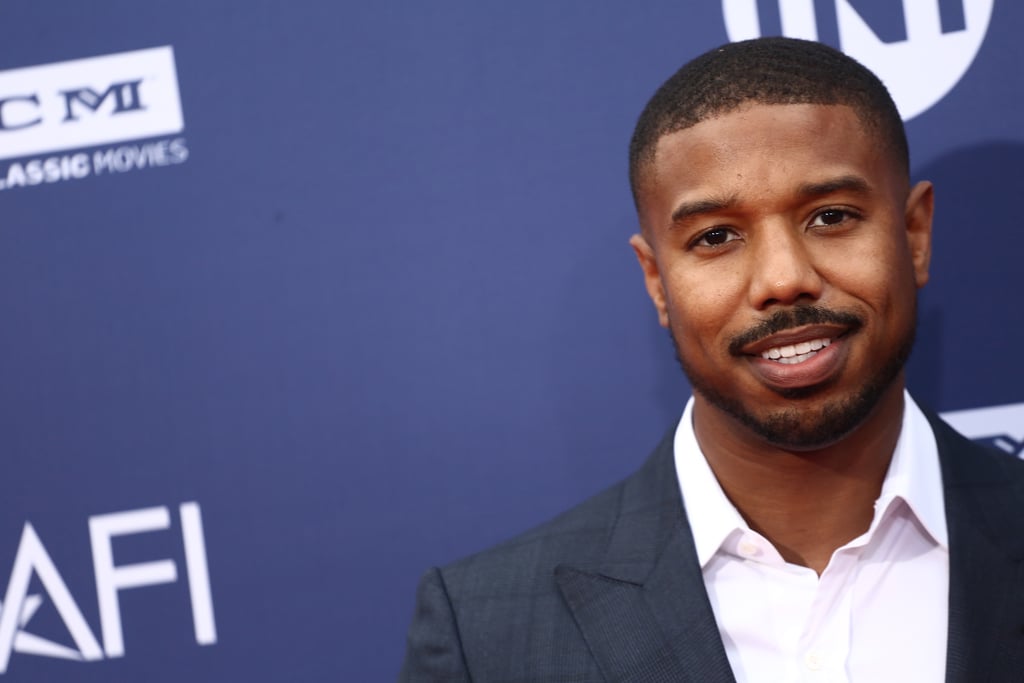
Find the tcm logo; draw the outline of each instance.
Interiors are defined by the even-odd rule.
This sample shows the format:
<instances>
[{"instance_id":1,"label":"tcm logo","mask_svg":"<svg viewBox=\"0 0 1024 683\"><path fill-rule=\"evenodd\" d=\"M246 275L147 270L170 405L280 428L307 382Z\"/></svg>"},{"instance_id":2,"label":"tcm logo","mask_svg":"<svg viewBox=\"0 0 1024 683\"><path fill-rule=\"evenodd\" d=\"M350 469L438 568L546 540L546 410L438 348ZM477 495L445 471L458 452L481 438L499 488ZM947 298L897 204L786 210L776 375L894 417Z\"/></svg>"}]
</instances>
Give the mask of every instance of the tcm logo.
<instances>
[{"instance_id":1,"label":"tcm logo","mask_svg":"<svg viewBox=\"0 0 1024 683\"><path fill-rule=\"evenodd\" d=\"M1024 403L1015 404L943 413L943 418L964 435L983 443L993 446L1024 460Z\"/></svg>"},{"instance_id":2,"label":"tcm logo","mask_svg":"<svg viewBox=\"0 0 1024 683\"><path fill-rule=\"evenodd\" d=\"M170 46L155 48L12 70L0 71L0 159L19 157L135 139L177 134L184 128L173 50Z\"/></svg>"},{"instance_id":3,"label":"tcm logo","mask_svg":"<svg viewBox=\"0 0 1024 683\"><path fill-rule=\"evenodd\" d=\"M888 88L904 120L909 120L934 105L953 89L973 62L988 31L994 0L723 0L724 19L730 40L737 41L763 36L778 35L820 41L842 50L876 73Z\"/></svg>"},{"instance_id":4,"label":"tcm logo","mask_svg":"<svg viewBox=\"0 0 1024 683\"><path fill-rule=\"evenodd\" d=\"M33 526L26 521L0 611L0 675L6 672L12 653L77 660L91 661L124 656L125 652L119 596L122 590L177 582L179 569L173 560L166 559L130 564L116 565L113 558L112 539L121 536L164 530L170 527L170 513L167 507L154 507L90 517L88 522L102 638L102 647L84 617L79 607ZM212 645L217 640L200 507L193 501L181 505L179 510L187 580L196 642L201 645ZM45 598L28 592L33 573L37 576L75 644L74 649L29 632L29 623Z\"/></svg>"}]
</instances>

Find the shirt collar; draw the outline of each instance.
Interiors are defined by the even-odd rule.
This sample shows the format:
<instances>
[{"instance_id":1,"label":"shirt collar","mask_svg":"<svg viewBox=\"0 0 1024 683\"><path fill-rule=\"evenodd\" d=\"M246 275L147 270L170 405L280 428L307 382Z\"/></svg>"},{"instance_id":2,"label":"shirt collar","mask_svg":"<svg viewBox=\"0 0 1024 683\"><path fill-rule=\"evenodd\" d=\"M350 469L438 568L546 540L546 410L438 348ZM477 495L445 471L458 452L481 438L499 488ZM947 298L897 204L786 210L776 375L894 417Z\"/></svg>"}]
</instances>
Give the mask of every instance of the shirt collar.
<instances>
[{"instance_id":1,"label":"shirt collar","mask_svg":"<svg viewBox=\"0 0 1024 683\"><path fill-rule=\"evenodd\" d=\"M876 518L872 524L872 531L885 511L897 500L904 501L935 543L948 551L948 535L945 515L944 496L937 444L929 422L920 408L908 393L904 390L904 409L902 429L876 505Z\"/></svg>"},{"instance_id":2,"label":"shirt collar","mask_svg":"<svg viewBox=\"0 0 1024 683\"><path fill-rule=\"evenodd\" d=\"M903 501L936 544L948 550L948 541L941 474L936 441L926 417L908 393L904 390L904 407L901 430L876 506L875 515L868 533L869 538L883 517L896 501ZM749 526L725 495L697 443L692 422L693 397L687 403L674 436L674 459L684 506L692 532L699 562L703 569L734 531L749 532Z\"/></svg>"}]
</instances>

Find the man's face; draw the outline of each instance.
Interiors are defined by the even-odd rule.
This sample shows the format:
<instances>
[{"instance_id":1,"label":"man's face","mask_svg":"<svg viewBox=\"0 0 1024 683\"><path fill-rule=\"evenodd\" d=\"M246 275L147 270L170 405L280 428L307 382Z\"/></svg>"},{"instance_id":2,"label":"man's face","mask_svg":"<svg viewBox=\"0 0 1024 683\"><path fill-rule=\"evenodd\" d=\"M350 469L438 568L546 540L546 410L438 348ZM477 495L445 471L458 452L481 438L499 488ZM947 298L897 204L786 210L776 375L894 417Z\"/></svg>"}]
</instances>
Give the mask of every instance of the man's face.
<instances>
[{"instance_id":1,"label":"man's face","mask_svg":"<svg viewBox=\"0 0 1024 683\"><path fill-rule=\"evenodd\" d=\"M643 234L631 239L662 325L670 329L681 362L694 387L698 403L732 416L759 440L784 448L803 449L828 445L858 427L886 391L902 391L901 369L914 337L916 290L927 281L932 203L931 185L923 182L908 192L906 177L889 151L866 131L854 110L846 106L752 104L661 138L640 182L638 201Z\"/></svg>"}]
</instances>

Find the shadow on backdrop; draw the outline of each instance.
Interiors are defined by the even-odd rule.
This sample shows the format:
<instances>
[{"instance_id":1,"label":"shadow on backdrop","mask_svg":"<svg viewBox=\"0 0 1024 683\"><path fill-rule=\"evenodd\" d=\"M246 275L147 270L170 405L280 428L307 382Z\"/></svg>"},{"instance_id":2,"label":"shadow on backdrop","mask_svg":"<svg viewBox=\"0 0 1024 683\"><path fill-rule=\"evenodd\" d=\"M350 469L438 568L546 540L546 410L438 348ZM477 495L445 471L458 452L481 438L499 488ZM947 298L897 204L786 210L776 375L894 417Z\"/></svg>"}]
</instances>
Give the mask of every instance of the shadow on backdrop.
<instances>
[{"instance_id":1,"label":"shadow on backdrop","mask_svg":"<svg viewBox=\"0 0 1024 683\"><path fill-rule=\"evenodd\" d=\"M1020 326L1020 267L1024 236L1018 216L1024 183L1024 145L1017 142L994 142L959 150L941 157L913 174L914 178L931 180L937 188L930 281L919 297L919 324L916 347L908 365L908 386L924 403L941 411L1024 401L1021 367L1017 356L1024 345L1024 326ZM980 367L994 368L992 359L1004 359L1005 372L979 372Z\"/></svg>"}]
</instances>

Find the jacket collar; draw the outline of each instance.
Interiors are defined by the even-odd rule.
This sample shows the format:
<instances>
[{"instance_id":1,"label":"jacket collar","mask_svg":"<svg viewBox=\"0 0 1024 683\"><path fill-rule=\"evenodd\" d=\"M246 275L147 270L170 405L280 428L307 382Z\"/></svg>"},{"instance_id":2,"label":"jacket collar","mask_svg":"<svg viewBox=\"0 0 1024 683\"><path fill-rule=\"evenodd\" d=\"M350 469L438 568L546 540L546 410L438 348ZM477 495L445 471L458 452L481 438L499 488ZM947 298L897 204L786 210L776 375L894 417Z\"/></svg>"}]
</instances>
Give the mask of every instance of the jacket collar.
<instances>
[{"instance_id":1,"label":"jacket collar","mask_svg":"<svg viewBox=\"0 0 1024 683\"><path fill-rule=\"evenodd\" d=\"M1014 680L1024 668L1024 463L1009 455L988 450L970 442L933 414L926 412L936 437L942 470L950 552L949 625L947 651L947 683L987 680Z\"/></svg>"},{"instance_id":2,"label":"jacket collar","mask_svg":"<svg viewBox=\"0 0 1024 683\"><path fill-rule=\"evenodd\" d=\"M554 570L559 588L606 680L663 683L682 681L733 682L733 677L703 583L703 578L677 485L670 430L640 471L621 485L617 520L603 558L593 564L561 565ZM1012 679L1024 669L1024 464L1008 455L988 451L968 441L933 414L925 411L936 437L942 471L950 551L949 629L947 653L947 683Z\"/></svg>"},{"instance_id":3,"label":"jacket collar","mask_svg":"<svg viewBox=\"0 0 1024 683\"><path fill-rule=\"evenodd\" d=\"M713 683L734 681L707 594L677 485L672 453L673 432L669 432L640 471L622 485L616 524L603 559L591 566L558 566L555 573L561 591L607 681L642 681L652 683L695 681Z\"/></svg>"}]
</instances>

